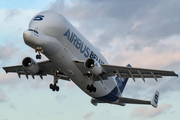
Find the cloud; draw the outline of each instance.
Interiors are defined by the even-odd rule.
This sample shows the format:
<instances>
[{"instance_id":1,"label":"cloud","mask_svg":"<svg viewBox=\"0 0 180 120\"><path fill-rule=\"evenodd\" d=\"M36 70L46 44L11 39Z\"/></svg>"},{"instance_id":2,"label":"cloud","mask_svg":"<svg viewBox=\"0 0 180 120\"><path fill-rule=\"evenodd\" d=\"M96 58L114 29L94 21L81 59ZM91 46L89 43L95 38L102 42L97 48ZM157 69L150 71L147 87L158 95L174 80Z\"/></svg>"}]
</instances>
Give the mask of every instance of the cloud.
<instances>
[{"instance_id":1,"label":"cloud","mask_svg":"<svg viewBox=\"0 0 180 120\"><path fill-rule=\"evenodd\" d=\"M105 58L108 58L112 56L112 58L110 62L113 63L126 65L126 64L130 63L135 67L142 67L140 66L155 68L165 68L169 65L180 61L179 53L180 49L180 41L178 40L180 37L180 36L178 37L171 37L166 39L160 40L163 41L159 43L155 46L150 46L145 47L139 51L133 49L134 46L132 44L133 41L125 43L126 44L119 44L120 49L119 47L118 49L118 42L117 40L110 44L112 47L108 49L105 50L104 55L108 57ZM112 50L115 51L117 52L112 52ZM112 49L113 45L115 45L114 48L113 47ZM122 59L117 59L117 58L121 58Z\"/></svg>"},{"instance_id":2,"label":"cloud","mask_svg":"<svg viewBox=\"0 0 180 120\"><path fill-rule=\"evenodd\" d=\"M71 81L67 83L66 86L67 87L73 89L77 88L76 87L76 84L73 82Z\"/></svg>"},{"instance_id":3,"label":"cloud","mask_svg":"<svg viewBox=\"0 0 180 120\"><path fill-rule=\"evenodd\" d=\"M6 96L2 91L0 88L0 103L5 102L7 101L7 97Z\"/></svg>"},{"instance_id":4,"label":"cloud","mask_svg":"<svg viewBox=\"0 0 180 120\"><path fill-rule=\"evenodd\" d=\"M16 109L16 106L12 103L8 105L10 106L9 107L13 109Z\"/></svg>"},{"instance_id":5,"label":"cloud","mask_svg":"<svg viewBox=\"0 0 180 120\"><path fill-rule=\"evenodd\" d=\"M36 14L40 11L36 10L28 9L4 9L0 8L1 16L4 19L0 19L1 28L0 26L1 34L0 32L1 37L0 38L3 37L4 37L4 42L10 41L11 42L15 40L15 37L17 40L17 37L22 36L23 31L26 30L30 21L34 16Z\"/></svg>"},{"instance_id":6,"label":"cloud","mask_svg":"<svg viewBox=\"0 0 180 120\"><path fill-rule=\"evenodd\" d=\"M108 58L113 58L109 60L111 64L115 63L118 65L122 65L124 66L129 63L134 67L146 68L153 69L167 70L171 71L175 71L176 74L180 74L180 55L179 57L180 51L180 43L178 39L180 38L180 37L169 37L171 38L164 39L164 42L163 39L161 44L160 42L157 46L147 47L143 48L142 51L135 51L131 49L126 49L126 45L121 47L121 51L117 51L116 53L110 54L110 52L104 53L107 59ZM180 86L179 79L176 77L164 77L162 78L158 78L159 83L158 81L157 83L154 79L144 79L146 80L145 84L141 79L136 79L136 82L133 82L132 79L129 79L127 86L125 89L125 93L128 95L138 96L140 97L145 95L148 99L151 96L146 96L145 93L150 93L147 95L151 95L153 91L157 90L161 92L162 94L163 95L173 91L178 91L180 90ZM116 59L120 56L121 56L120 59ZM147 92L142 91L140 90L144 90ZM130 47L132 46L127 46Z\"/></svg>"},{"instance_id":7,"label":"cloud","mask_svg":"<svg viewBox=\"0 0 180 120\"><path fill-rule=\"evenodd\" d=\"M163 114L167 114L172 107L172 105L170 104L161 104L161 105L157 107L159 108L147 107L141 107L135 108L131 114L131 117L134 118L142 117L143 118L151 118L162 115Z\"/></svg>"},{"instance_id":8,"label":"cloud","mask_svg":"<svg viewBox=\"0 0 180 120\"><path fill-rule=\"evenodd\" d=\"M86 114L86 116L85 114L83 118L86 119L87 119L91 118L94 114L94 112L90 112Z\"/></svg>"},{"instance_id":9,"label":"cloud","mask_svg":"<svg viewBox=\"0 0 180 120\"><path fill-rule=\"evenodd\" d=\"M6 74L6 72L4 71L2 72L0 72L0 76L1 76L0 80L0 84L3 85L14 85L18 83L20 82L16 79L18 79L18 75L17 74L13 74L9 75L11 74Z\"/></svg>"},{"instance_id":10,"label":"cloud","mask_svg":"<svg viewBox=\"0 0 180 120\"><path fill-rule=\"evenodd\" d=\"M1 24L0 31L1 31L0 36L0 64L1 66L7 64L9 61L9 63L14 62L20 57L21 53L21 52L25 52L29 47L25 45L24 41L23 40L23 34L24 30L26 30L30 21L35 14L37 14L38 11L37 10L33 10L27 9L28 10L20 9L0 9L1 17L5 19L0 19L0 26ZM13 57L13 62L12 60ZM9 20L6 20L7 19Z\"/></svg>"},{"instance_id":11,"label":"cloud","mask_svg":"<svg viewBox=\"0 0 180 120\"><path fill-rule=\"evenodd\" d=\"M16 53L12 52L14 51L18 52L20 50L18 48L14 47L10 46L12 45L8 46L8 47L0 44L0 61L6 61L7 63L7 59L8 60ZM2 63L1 62L1 64L2 64Z\"/></svg>"},{"instance_id":12,"label":"cloud","mask_svg":"<svg viewBox=\"0 0 180 120\"><path fill-rule=\"evenodd\" d=\"M140 0L136 1L115 1L117 0L111 1L80 1L82 0L77 1L71 5L66 2L61 0L57 0L54 4L52 2L48 9L53 10L60 12L71 22L74 23L77 29L86 37L101 51L105 53L109 47L110 54L114 54L118 52L123 52L123 45L125 45L127 50L125 54L132 51L137 51L141 52L144 48L151 47L155 46L159 48L159 50L167 48L167 46L161 46L162 41L165 42L171 37L177 35L179 37L180 27L177 27L179 21L179 17L176 11L178 11L180 2L176 0L168 4L164 4L163 5L164 1L160 1L158 2L154 0L152 1L144 1ZM169 8L167 13L162 12L167 9ZM117 54L117 56L113 58L119 60ZM61 8L67 8L62 10ZM174 5L176 7L171 7ZM174 46L176 44L173 42ZM124 57L122 55L121 59ZM158 51L156 48L156 52ZM62 6L64 7L57 7Z\"/></svg>"},{"instance_id":13,"label":"cloud","mask_svg":"<svg viewBox=\"0 0 180 120\"><path fill-rule=\"evenodd\" d=\"M54 2L49 3L47 7L46 8L46 9L50 9L55 11L59 10L57 11L63 11L65 8L65 1L63 0L57 0Z\"/></svg>"},{"instance_id":14,"label":"cloud","mask_svg":"<svg viewBox=\"0 0 180 120\"><path fill-rule=\"evenodd\" d=\"M70 5L64 1L58 0L53 4L52 2L50 9L60 12L72 21L80 22L78 29L91 39L96 38L96 41L94 41L96 44L99 43L108 45L112 39L120 39L124 41L128 39L123 39L127 36L132 39L135 39L134 44L136 45L141 43L141 47L145 46L154 45L159 42L159 38L165 38L172 35L179 35L180 31L179 26L180 20L177 12L180 8L178 7L180 3L178 0L173 1L162 1L162 0L158 2L154 0L152 1L142 1L144 0L130 1L117 0L111 1L84 1L80 0ZM93 37L97 31L97 30L101 30L103 34L100 34L94 37ZM164 12L164 11L168 9L168 12Z\"/></svg>"},{"instance_id":15,"label":"cloud","mask_svg":"<svg viewBox=\"0 0 180 120\"><path fill-rule=\"evenodd\" d=\"M59 95L55 97L56 99L59 103L63 103L67 97L66 95L61 95L63 94Z\"/></svg>"},{"instance_id":16,"label":"cloud","mask_svg":"<svg viewBox=\"0 0 180 120\"><path fill-rule=\"evenodd\" d=\"M15 17L21 14L21 12L17 9L10 9L6 11L7 17L6 15L5 21L12 21L14 17Z\"/></svg>"},{"instance_id":17,"label":"cloud","mask_svg":"<svg viewBox=\"0 0 180 120\"><path fill-rule=\"evenodd\" d=\"M38 76L36 76L35 79L30 78L29 80L32 80L27 83L28 82L24 82L24 87L31 89L40 89L44 88L49 89L50 82L49 79L50 77L45 76L45 78L44 76L42 81L41 78ZM25 76L24 79L26 80ZM31 77L30 75L29 77Z\"/></svg>"}]
</instances>

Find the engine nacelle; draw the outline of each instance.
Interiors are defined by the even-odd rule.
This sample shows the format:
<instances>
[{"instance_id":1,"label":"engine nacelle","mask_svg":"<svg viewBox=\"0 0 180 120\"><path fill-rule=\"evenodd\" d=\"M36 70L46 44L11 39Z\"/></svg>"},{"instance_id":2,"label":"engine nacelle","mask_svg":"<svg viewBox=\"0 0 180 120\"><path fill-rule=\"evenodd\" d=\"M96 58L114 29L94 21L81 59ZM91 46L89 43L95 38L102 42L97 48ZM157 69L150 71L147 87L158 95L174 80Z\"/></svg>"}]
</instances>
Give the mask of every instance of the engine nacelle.
<instances>
[{"instance_id":1,"label":"engine nacelle","mask_svg":"<svg viewBox=\"0 0 180 120\"><path fill-rule=\"evenodd\" d=\"M95 59L90 58L85 61L84 66L89 69L91 73L95 75L99 75L103 73L103 70L101 66Z\"/></svg>"},{"instance_id":2,"label":"engine nacelle","mask_svg":"<svg viewBox=\"0 0 180 120\"><path fill-rule=\"evenodd\" d=\"M39 65L31 58L29 57L27 57L23 59L22 64L24 68L32 73L33 75L38 73L40 69L39 70Z\"/></svg>"}]
</instances>

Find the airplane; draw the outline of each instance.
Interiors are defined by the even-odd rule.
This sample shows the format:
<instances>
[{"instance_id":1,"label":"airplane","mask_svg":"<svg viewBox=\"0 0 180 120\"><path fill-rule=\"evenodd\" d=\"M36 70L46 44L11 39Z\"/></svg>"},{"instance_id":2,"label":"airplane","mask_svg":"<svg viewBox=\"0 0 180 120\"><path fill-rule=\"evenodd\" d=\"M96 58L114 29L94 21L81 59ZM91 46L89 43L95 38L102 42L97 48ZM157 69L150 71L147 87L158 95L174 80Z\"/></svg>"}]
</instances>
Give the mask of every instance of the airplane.
<instances>
[{"instance_id":1,"label":"airplane","mask_svg":"<svg viewBox=\"0 0 180 120\"><path fill-rule=\"evenodd\" d=\"M39 13L33 17L29 24L28 29L23 32L23 38L25 43L29 46L34 49L37 54L35 59L40 59L42 58L41 54L43 54L49 59L41 62L37 62L33 59L29 57L24 58L22 61L22 65L3 67L6 73L11 72L17 73L18 76L25 75L28 80L29 74L34 80L35 76L39 76L43 80L43 76L52 75L54 79L53 80L53 84L48 85L52 91L59 91L59 87L57 84L59 79L68 81L72 81L83 91L87 94L92 97L91 102L95 107L100 103L107 103L124 106L127 104L140 104L151 105L156 108L157 108L159 96L159 92L156 91L151 100L143 100L131 98L123 97L122 94L127 83L129 78L132 78L135 82L135 78L141 78L145 83L145 78L152 78L158 81L157 78L162 78L162 76L177 76L179 75L172 71L171 71L137 68L133 68L129 63L126 67L113 65L109 65L107 61L103 55L80 33L64 16L57 12L48 10Z\"/></svg>"}]
</instances>

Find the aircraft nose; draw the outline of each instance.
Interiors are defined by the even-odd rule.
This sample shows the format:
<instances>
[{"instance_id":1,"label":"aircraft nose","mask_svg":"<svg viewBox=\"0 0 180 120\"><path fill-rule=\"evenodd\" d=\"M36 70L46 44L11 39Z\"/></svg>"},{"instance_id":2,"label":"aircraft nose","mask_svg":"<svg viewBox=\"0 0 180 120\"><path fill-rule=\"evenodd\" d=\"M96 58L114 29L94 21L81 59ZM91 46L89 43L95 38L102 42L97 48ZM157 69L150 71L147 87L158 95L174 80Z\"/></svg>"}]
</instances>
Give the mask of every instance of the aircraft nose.
<instances>
[{"instance_id":1,"label":"aircraft nose","mask_svg":"<svg viewBox=\"0 0 180 120\"><path fill-rule=\"evenodd\" d=\"M27 30L23 32L23 34L24 42L28 45L32 47L32 45L33 47L36 42L36 39L34 37L32 33L32 31Z\"/></svg>"},{"instance_id":2,"label":"aircraft nose","mask_svg":"<svg viewBox=\"0 0 180 120\"><path fill-rule=\"evenodd\" d=\"M23 32L23 36L24 40L26 40L31 36L31 32L26 30L26 31Z\"/></svg>"}]
</instances>

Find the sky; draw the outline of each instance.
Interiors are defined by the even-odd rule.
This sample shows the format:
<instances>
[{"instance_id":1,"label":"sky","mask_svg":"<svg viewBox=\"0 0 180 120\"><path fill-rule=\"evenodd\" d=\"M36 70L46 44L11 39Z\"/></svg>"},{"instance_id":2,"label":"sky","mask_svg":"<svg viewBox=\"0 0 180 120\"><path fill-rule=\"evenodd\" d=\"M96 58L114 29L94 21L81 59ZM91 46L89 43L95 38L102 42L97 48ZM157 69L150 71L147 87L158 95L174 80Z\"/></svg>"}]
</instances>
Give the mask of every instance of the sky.
<instances>
[{"instance_id":1,"label":"sky","mask_svg":"<svg viewBox=\"0 0 180 120\"><path fill-rule=\"evenodd\" d=\"M33 49L26 45L23 40L23 33L28 27L30 20L38 13L45 10L51 10L59 12L63 15L103 54L110 64L124 66L130 63L134 67L158 69L174 71L180 75L180 18L179 14L180 8L180 0L92 0L45 0L15 0L1 0L0 5L0 67L17 65L21 65L22 60L28 56L34 59L36 54ZM47 76L42 80L38 77L26 79L24 75L19 79L17 74L6 74L4 70L0 68L0 120L37 120L41 119L46 120L60 120L67 119L90 120L90 119L97 120L101 119L106 120L128 119L135 120L160 120L179 119L180 106L179 102L180 98L180 79L175 77L163 77L156 82L154 79L146 79L145 83L140 79L136 79L136 83L130 78L122 96L140 99L151 100L153 95L157 89L160 93L159 105L156 109L151 106L135 105L128 104L124 107L115 105L105 104L101 104L94 106L90 103L91 97L87 95L76 86L72 81L70 82L59 80L60 92L53 92L49 89L49 85L53 80L53 76ZM44 55L42 60L35 60L38 62L47 59Z\"/></svg>"}]
</instances>

